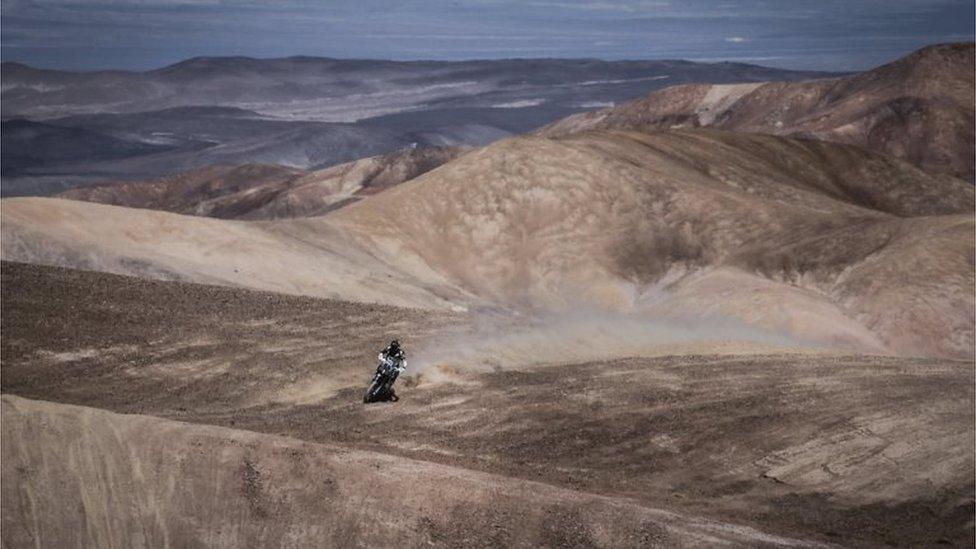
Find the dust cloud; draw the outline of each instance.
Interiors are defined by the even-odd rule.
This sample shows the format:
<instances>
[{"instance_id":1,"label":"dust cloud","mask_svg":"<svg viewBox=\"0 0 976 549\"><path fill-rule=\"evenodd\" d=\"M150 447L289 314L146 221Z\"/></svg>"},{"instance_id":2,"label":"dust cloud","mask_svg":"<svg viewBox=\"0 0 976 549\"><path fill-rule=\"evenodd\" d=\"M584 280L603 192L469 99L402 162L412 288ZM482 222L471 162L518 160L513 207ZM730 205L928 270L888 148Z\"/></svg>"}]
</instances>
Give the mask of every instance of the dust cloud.
<instances>
[{"instance_id":1,"label":"dust cloud","mask_svg":"<svg viewBox=\"0 0 976 549\"><path fill-rule=\"evenodd\" d=\"M732 354L766 352L799 352L813 350L815 344L790 335L761 330L738 321L716 315L666 315L643 312L630 314L578 309L567 313L548 313L530 316L517 314L509 316L487 314L477 317L467 332L432 338L412 353L409 374L435 380L457 373L494 371L544 365L618 359L626 357L699 354Z\"/></svg>"}]
</instances>

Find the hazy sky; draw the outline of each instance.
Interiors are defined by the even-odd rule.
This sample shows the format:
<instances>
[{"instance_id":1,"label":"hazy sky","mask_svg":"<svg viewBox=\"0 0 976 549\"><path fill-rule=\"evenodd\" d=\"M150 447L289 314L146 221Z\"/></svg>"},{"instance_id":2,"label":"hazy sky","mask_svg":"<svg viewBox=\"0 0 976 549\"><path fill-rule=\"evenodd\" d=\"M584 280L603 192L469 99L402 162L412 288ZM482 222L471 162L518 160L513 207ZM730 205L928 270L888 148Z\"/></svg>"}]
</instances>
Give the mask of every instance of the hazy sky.
<instances>
[{"instance_id":1,"label":"hazy sky","mask_svg":"<svg viewBox=\"0 0 976 549\"><path fill-rule=\"evenodd\" d=\"M283 0L265 2L250 0L3 0L0 4L0 56L5 61L18 61L41 67L84 69L106 68L151 69L194 56L237 55L264 57L299 55L401 59L456 59L522 57L596 57L606 59L682 58L696 60L740 60L764 65L807 69L850 70L872 67L930 43L974 39L974 0L550 0Z\"/></svg>"}]
</instances>

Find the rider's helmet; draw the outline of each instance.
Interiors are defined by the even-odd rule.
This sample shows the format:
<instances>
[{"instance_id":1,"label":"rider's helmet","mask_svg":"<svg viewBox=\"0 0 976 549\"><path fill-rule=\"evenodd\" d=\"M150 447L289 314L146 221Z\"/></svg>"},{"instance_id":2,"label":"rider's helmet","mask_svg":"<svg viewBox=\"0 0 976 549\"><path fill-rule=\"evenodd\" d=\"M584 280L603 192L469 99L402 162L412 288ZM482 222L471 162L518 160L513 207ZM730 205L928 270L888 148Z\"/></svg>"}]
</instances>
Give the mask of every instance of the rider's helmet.
<instances>
[{"instance_id":1,"label":"rider's helmet","mask_svg":"<svg viewBox=\"0 0 976 549\"><path fill-rule=\"evenodd\" d=\"M395 353L399 350L400 346L398 341L397 339L393 339L390 344L389 347L391 353Z\"/></svg>"}]
</instances>

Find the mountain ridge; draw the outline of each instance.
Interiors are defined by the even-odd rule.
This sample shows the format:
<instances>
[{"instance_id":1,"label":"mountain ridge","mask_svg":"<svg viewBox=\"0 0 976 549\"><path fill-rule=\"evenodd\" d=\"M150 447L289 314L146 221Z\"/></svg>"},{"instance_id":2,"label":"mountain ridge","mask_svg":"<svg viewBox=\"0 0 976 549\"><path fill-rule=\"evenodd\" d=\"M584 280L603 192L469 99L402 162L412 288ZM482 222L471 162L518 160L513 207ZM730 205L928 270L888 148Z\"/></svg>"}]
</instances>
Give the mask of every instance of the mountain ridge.
<instances>
[{"instance_id":1,"label":"mountain ridge","mask_svg":"<svg viewBox=\"0 0 976 549\"><path fill-rule=\"evenodd\" d=\"M433 147L429 148L413 148L310 171L272 164L247 164L235 166L211 166L144 181L107 181L76 188L54 195L60 198L210 217L244 219L270 219L321 215L418 176L459 156L466 149L455 147Z\"/></svg>"},{"instance_id":2,"label":"mountain ridge","mask_svg":"<svg viewBox=\"0 0 976 549\"><path fill-rule=\"evenodd\" d=\"M204 58L150 72L67 73L6 64L0 72L2 119L25 118L65 127L102 132L133 144L163 142L173 150L159 154L133 154L112 164L83 158L67 160L50 153L51 160L5 173L2 195L47 195L101 179L139 180L214 164L273 163L304 169L316 169L414 146L479 146L508 135L524 133L573 113L633 98L665 85L675 83L792 80L822 74L756 66L662 61L618 61L538 59L422 63L291 58L268 60ZM237 109L238 117L200 109Z\"/></svg>"},{"instance_id":3,"label":"mountain ridge","mask_svg":"<svg viewBox=\"0 0 976 549\"><path fill-rule=\"evenodd\" d=\"M847 76L803 82L726 85L691 85L665 88L640 99L605 109L574 115L536 130L541 135L557 135L590 129L624 129L649 131L682 127L710 127L739 131L810 137L857 145L907 159L927 169L974 181L974 105L976 94L973 71L975 46L972 41L929 46L878 68Z\"/></svg>"}]
</instances>

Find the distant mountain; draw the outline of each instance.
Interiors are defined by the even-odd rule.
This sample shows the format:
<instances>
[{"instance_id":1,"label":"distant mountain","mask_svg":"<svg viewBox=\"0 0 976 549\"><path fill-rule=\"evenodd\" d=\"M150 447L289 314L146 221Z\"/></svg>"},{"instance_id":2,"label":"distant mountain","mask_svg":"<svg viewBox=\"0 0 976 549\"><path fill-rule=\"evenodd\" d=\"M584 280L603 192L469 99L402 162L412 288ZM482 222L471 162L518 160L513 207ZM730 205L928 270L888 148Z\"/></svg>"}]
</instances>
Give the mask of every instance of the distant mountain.
<instances>
[{"instance_id":1,"label":"distant mountain","mask_svg":"<svg viewBox=\"0 0 976 549\"><path fill-rule=\"evenodd\" d=\"M908 160L934 173L944 173L974 181L974 104L976 97L974 69L974 43L942 44L924 48L894 62L860 74L808 82L725 85L692 85L672 87L652 93L644 98L606 109L575 115L539 130L542 135L559 135L591 129L629 129L642 131L696 127L713 127L740 131L811 137L858 145Z\"/></svg>"},{"instance_id":2,"label":"distant mountain","mask_svg":"<svg viewBox=\"0 0 976 549\"><path fill-rule=\"evenodd\" d=\"M355 161L308 173L292 180L280 190L264 186L261 190L267 199L258 207L246 210L241 207L242 197L232 195L214 204L215 211L235 212L234 217L245 219L269 219L316 216L330 212L415 178L453 160L464 153L466 149L457 147L436 147L411 149Z\"/></svg>"},{"instance_id":3,"label":"distant mountain","mask_svg":"<svg viewBox=\"0 0 976 549\"><path fill-rule=\"evenodd\" d=\"M251 164L236 166L214 166L178 173L147 181L103 182L72 189L56 196L63 198L138 208L161 210L184 214L219 218L264 219L316 216L334 210L423 174L459 156L465 149L441 147L422 149L410 149L375 157L371 157L311 172L277 165Z\"/></svg>"},{"instance_id":4,"label":"distant mountain","mask_svg":"<svg viewBox=\"0 0 976 549\"><path fill-rule=\"evenodd\" d=\"M36 167L54 164L68 164L81 161L89 162L103 160L111 160L156 153L173 149L169 146L130 141L88 129L65 127L19 119L15 119L2 122L0 134L0 150L2 175L13 175Z\"/></svg>"},{"instance_id":5,"label":"distant mountain","mask_svg":"<svg viewBox=\"0 0 976 549\"><path fill-rule=\"evenodd\" d=\"M2 117L38 120L55 127L98 132L123 141L155 147L144 153L136 147L127 156L100 152L67 158L40 149L36 161L15 163L4 175L2 195L52 194L74 186L104 179L140 180L217 164L271 163L309 170L413 147L481 145L512 134L523 133L572 114L630 99L667 85L697 82L748 82L804 79L826 75L730 63L695 63L684 61L619 61L539 59L451 62L403 62L314 58L259 59L235 58L195 58L158 70L143 72L105 71L84 73L34 69L17 63L4 63L0 69ZM15 143L17 135L4 140L15 148L35 148ZM122 150L117 145L104 145L114 151Z\"/></svg>"},{"instance_id":6,"label":"distant mountain","mask_svg":"<svg viewBox=\"0 0 976 549\"><path fill-rule=\"evenodd\" d=\"M248 164L239 166L214 166L170 175L150 181L116 182L99 183L70 190L56 196L63 198L138 208L155 209L193 215L210 215L212 210L204 206L209 202L219 200L228 196L251 196L262 193L253 191L263 188L279 188L306 172L300 170L275 165Z\"/></svg>"},{"instance_id":7,"label":"distant mountain","mask_svg":"<svg viewBox=\"0 0 976 549\"><path fill-rule=\"evenodd\" d=\"M459 143L483 144L507 135L503 130L472 124L440 127L429 131L388 128L375 124L345 124L318 122L293 122L261 119L253 112L221 107L182 107L145 113L80 115L43 123L50 131L58 130L63 139L50 147L50 155L30 162L5 163L2 193L6 196L54 194L81 185L109 180L124 181L142 181L213 166L232 166L248 164L277 164L305 171L402 150L455 145ZM48 151L42 142L24 140L20 134L12 134L3 142L12 144L10 150ZM88 139L94 133L105 139ZM65 155L70 150L77 150L79 154ZM130 154L118 154L128 149Z\"/></svg>"},{"instance_id":8,"label":"distant mountain","mask_svg":"<svg viewBox=\"0 0 976 549\"><path fill-rule=\"evenodd\" d=\"M660 83L795 80L817 74L732 63L696 63L684 61L604 61L589 59L521 59L449 62L431 61L406 62L298 57L270 59L239 57L197 57L161 69L143 72L103 71L86 73L36 69L15 63L5 63L1 66L3 117L51 118L76 114L137 112L183 106L212 105L237 107L284 119L347 122L390 113L434 106L449 107L518 108L518 104L555 103L578 111L579 103L617 101L660 87Z\"/></svg>"}]
</instances>

